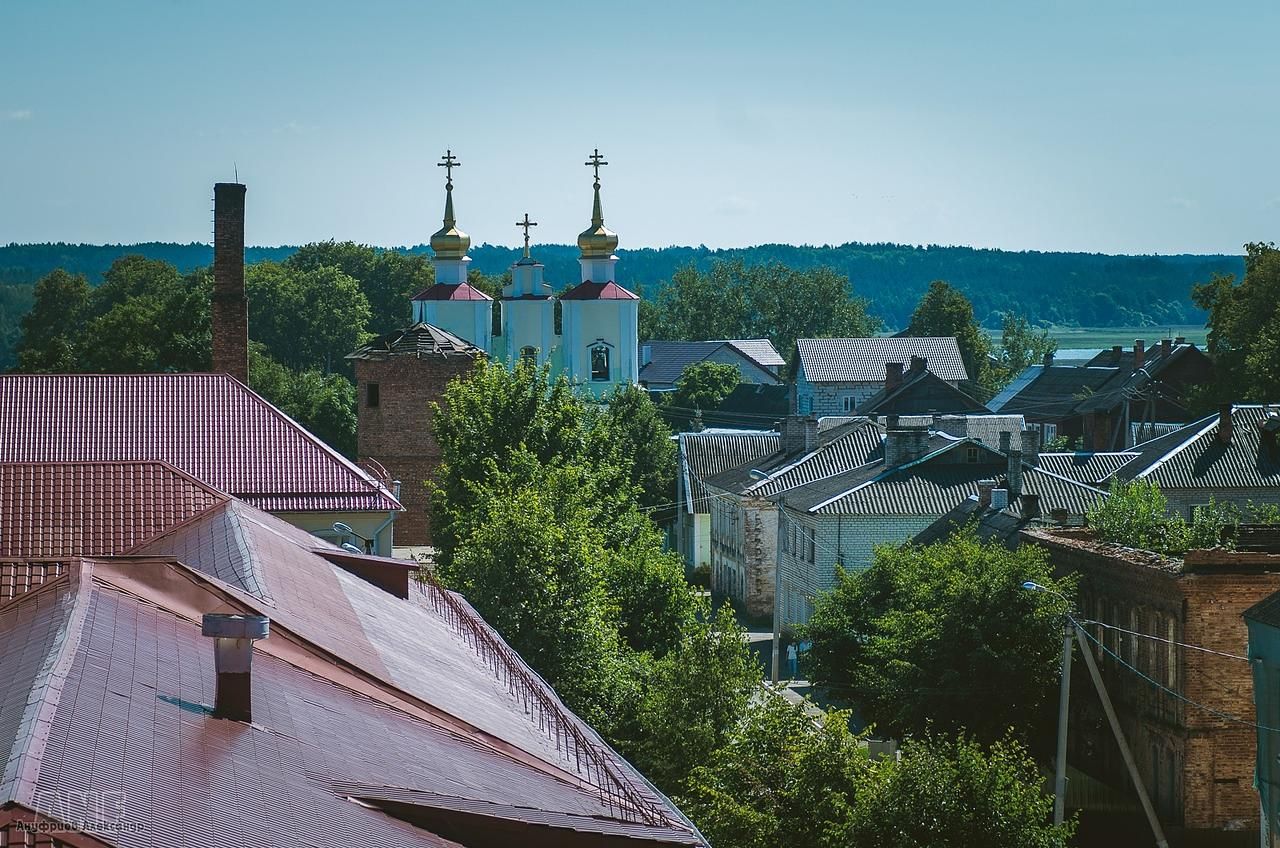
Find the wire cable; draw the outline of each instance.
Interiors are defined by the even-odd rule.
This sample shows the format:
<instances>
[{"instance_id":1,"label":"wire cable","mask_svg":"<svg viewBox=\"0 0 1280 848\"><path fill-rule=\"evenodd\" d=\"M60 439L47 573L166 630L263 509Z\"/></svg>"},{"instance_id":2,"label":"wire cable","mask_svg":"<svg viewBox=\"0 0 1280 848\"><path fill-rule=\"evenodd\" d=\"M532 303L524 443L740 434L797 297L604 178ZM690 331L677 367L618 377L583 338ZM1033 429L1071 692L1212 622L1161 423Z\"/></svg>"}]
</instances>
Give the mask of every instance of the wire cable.
<instances>
[{"instance_id":1,"label":"wire cable","mask_svg":"<svg viewBox=\"0 0 1280 848\"><path fill-rule=\"evenodd\" d=\"M1173 640L1151 634L1143 633L1092 619L1080 619L1079 622L1083 624L1091 624L1135 636L1150 639L1164 643L1194 650L1227 658L1249 662L1249 657L1233 654Z\"/></svg>"}]
</instances>

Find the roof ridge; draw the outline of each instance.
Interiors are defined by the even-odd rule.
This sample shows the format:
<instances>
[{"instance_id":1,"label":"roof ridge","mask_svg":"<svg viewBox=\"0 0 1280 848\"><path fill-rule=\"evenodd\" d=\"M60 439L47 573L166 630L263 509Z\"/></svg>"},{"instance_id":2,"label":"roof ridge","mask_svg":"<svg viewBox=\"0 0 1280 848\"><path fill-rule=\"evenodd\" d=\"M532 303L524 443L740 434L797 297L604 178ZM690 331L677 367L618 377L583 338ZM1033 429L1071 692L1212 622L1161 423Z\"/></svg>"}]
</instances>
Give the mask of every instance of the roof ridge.
<instances>
[{"instance_id":1,"label":"roof ridge","mask_svg":"<svg viewBox=\"0 0 1280 848\"><path fill-rule=\"evenodd\" d=\"M365 470L361 468L318 437L313 434L298 422L268 401L246 384L241 383L228 375L223 375L235 385L261 403L272 413L293 427L307 440L314 444L333 461L353 472L369 488L375 492L383 495L399 505L398 501L390 490Z\"/></svg>"},{"instance_id":2,"label":"roof ridge","mask_svg":"<svg viewBox=\"0 0 1280 848\"><path fill-rule=\"evenodd\" d=\"M45 585L61 587L68 584L71 588L72 608L58 636L59 641L47 655L35 679L43 682L41 696L26 705L24 721L18 726L27 726L29 735L24 750L20 743L0 779L11 773L13 789L9 800L32 809L37 809L34 794L49 734L36 732L38 727L48 728L57 708L63 685L74 659L83 632L88 606L86 602L92 591L92 565L89 560L78 558L72 561L67 571ZM29 593L19 597L24 600L31 598Z\"/></svg>"},{"instance_id":3,"label":"roof ridge","mask_svg":"<svg viewBox=\"0 0 1280 848\"><path fill-rule=\"evenodd\" d=\"M1145 478L1179 453L1188 447L1202 436L1206 434L1218 423L1218 416L1210 415L1202 419L1203 425L1200 429L1193 433L1184 441L1162 455L1146 468L1137 474L1136 477ZM1197 422L1193 422L1187 425L1187 429L1194 428Z\"/></svg>"}]
</instances>

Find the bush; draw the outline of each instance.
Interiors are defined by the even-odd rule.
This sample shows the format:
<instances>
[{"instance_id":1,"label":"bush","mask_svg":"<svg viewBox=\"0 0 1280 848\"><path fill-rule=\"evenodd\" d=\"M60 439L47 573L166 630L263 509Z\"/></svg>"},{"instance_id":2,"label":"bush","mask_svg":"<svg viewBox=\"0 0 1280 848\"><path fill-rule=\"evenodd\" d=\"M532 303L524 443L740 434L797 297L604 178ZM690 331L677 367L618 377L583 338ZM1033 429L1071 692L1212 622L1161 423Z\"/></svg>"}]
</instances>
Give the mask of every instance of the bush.
<instances>
[{"instance_id":1,"label":"bush","mask_svg":"<svg viewBox=\"0 0 1280 848\"><path fill-rule=\"evenodd\" d=\"M1239 523L1239 513L1233 506L1216 502L1211 497L1209 505L1197 508L1190 524L1179 516L1168 516L1168 501L1154 482L1140 479L1127 482L1113 481L1109 496L1088 512L1087 522L1101 540L1172 556L1179 556L1189 550L1223 546L1222 529ZM1226 544L1230 545L1230 532Z\"/></svg>"}]
</instances>

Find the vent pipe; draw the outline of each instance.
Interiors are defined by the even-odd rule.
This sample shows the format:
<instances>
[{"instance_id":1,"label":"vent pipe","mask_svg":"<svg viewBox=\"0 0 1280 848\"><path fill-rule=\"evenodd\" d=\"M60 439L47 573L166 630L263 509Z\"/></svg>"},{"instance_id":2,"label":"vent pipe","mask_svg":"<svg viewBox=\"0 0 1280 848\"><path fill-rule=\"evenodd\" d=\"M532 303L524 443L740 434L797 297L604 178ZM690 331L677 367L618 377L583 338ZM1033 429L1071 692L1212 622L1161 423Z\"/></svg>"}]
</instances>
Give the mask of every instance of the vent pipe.
<instances>
[{"instance_id":1,"label":"vent pipe","mask_svg":"<svg viewBox=\"0 0 1280 848\"><path fill-rule=\"evenodd\" d=\"M253 641L269 637L269 620L266 616L233 614L206 613L202 621L202 635L215 639L216 690L214 712L215 717L236 721L252 722L251 686L251 670Z\"/></svg>"}]
</instances>

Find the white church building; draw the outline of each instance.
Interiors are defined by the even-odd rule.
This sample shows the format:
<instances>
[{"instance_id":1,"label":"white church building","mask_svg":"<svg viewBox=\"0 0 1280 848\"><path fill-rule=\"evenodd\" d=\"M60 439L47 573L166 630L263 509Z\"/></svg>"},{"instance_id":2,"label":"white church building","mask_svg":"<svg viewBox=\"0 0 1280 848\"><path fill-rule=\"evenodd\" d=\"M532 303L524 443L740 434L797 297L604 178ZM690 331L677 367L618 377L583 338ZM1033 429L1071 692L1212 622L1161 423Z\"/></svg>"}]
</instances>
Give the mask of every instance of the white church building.
<instances>
[{"instance_id":1,"label":"white church building","mask_svg":"<svg viewBox=\"0 0 1280 848\"><path fill-rule=\"evenodd\" d=\"M600 192L599 167L607 164L597 149L586 164L594 169L594 200L590 227L579 235L581 282L557 298L543 278L544 266L530 256L528 215L518 225L525 228L524 256L512 266L512 280L499 301L501 333L493 335L493 298L466 282L470 237L458 228L454 214L451 171L461 163L448 151L440 164L448 170L443 227L430 237L436 283L413 298L413 321L434 325L475 344L495 360L512 365L523 359L549 365L553 376L561 375L596 399L604 399L617 388L638 383L638 296L616 282L618 236L604 226ZM558 300L561 312L560 333L556 332L555 314Z\"/></svg>"}]
</instances>

